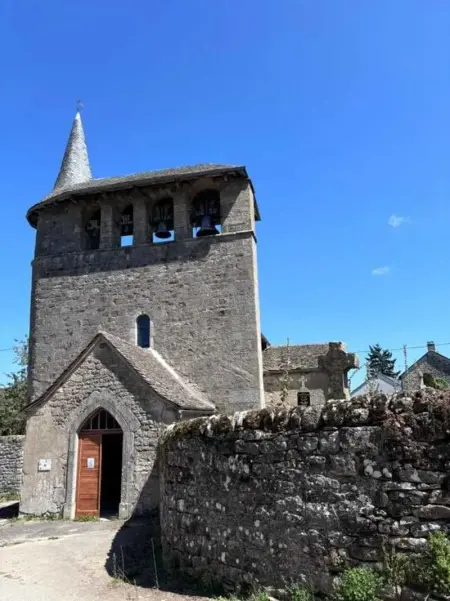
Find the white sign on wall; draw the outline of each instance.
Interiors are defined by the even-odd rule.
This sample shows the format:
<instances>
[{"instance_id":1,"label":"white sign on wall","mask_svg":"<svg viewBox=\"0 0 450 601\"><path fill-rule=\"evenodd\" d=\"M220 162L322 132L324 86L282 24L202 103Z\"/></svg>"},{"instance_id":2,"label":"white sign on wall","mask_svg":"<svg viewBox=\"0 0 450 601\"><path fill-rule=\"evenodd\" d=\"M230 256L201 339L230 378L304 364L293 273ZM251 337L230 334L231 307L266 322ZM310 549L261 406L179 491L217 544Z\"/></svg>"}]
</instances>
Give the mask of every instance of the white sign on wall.
<instances>
[{"instance_id":1,"label":"white sign on wall","mask_svg":"<svg viewBox=\"0 0 450 601\"><path fill-rule=\"evenodd\" d=\"M38 471L50 471L51 469L51 459L39 459L38 467Z\"/></svg>"},{"instance_id":2,"label":"white sign on wall","mask_svg":"<svg viewBox=\"0 0 450 601\"><path fill-rule=\"evenodd\" d=\"M94 469L95 467L95 458L87 458L87 468L90 469Z\"/></svg>"}]
</instances>

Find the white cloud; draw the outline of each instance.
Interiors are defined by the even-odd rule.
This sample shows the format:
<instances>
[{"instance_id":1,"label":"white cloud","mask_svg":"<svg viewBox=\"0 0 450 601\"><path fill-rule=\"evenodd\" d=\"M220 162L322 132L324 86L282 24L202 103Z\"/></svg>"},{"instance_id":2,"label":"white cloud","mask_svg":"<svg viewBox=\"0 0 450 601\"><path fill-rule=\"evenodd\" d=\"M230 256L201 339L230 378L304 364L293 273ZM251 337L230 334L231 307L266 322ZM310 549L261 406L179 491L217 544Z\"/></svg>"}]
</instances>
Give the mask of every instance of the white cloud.
<instances>
[{"instance_id":1,"label":"white cloud","mask_svg":"<svg viewBox=\"0 0 450 601\"><path fill-rule=\"evenodd\" d=\"M394 214L390 216L388 220L388 224L394 228L396 228L405 223L411 223L411 219L409 217L399 216L398 216Z\"/></svg>"},{"instance_id":2,"label":"white cloud","mask_svg":"<svg viewBox=\"0 0 450 601\"><path fill-rule=\"evenodd\" d=\"M390 267L388 266L381 266L383 267L374 268L372 271L372 275L377 276L382 276L387 274L390 273Z\"/></svg>"}]
</instances>

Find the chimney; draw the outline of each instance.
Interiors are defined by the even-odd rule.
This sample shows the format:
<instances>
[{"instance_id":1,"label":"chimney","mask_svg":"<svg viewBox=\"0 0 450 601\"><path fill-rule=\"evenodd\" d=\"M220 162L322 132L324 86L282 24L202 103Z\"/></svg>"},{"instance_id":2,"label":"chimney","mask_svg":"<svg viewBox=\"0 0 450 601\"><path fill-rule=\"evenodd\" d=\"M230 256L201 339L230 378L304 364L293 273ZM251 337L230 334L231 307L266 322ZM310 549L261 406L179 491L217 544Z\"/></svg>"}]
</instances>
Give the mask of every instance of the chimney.
<instances>
[{"instance_id":1,"label":"chimney","mask_svg":"<svg viewBox=\"0 0 450 601\"><path fill-rule=\"evenodd\" d=\"M433 341L429 341L428 343L427 341L427 348L428 352L435 352L435 343Z\"/></svg>"}]
</instances>

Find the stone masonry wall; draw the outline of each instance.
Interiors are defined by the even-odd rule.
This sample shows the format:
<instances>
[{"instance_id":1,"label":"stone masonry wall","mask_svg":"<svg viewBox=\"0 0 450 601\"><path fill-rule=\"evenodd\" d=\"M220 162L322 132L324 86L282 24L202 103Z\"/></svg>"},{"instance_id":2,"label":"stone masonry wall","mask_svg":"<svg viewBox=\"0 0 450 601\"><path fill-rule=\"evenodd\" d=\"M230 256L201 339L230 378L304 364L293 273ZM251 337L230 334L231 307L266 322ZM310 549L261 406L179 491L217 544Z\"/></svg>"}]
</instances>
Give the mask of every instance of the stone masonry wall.
<instances>
[{"instance_id":1,"label":"stone masonry wall","mask_svg":"<svg viewBox=\"0 0 450 601\"><path fill-rule=\"evenodd\" d=\"M78 205L68 201L60 206L49 205L39 213L32 285L30 343L30 386L32 399L39 397L101 329L132 343L136 344L136 317L145 312L151 319L153 346L181 376L197 385L207 397L213 399L218 411L226 412L263 407L262 359L254 217L254 197L247 177L231 178L223 181L199 180L129 191L115 190L99 199L95 194L81 198ZM220 187L222 233L218 236L194 237L189 219L191 198L204 187ZM162 244L152 244L148 229L153 200L174 196L174 218L175 240ZM101 207L100 250L82 250L84 233L83 217ZM117 212L131 202L134 207L134 234L132 246L121 247Z\"/></svg>"},{"instance_id":2,"label":"stone masonry wall","mask_svg":"<svg viewBox=\"0 0 450 601\"><path fill-rule=\"evenodd\" d=\"M24 455L24 470L20 511L24 514L55 514L73 517L75 508L75 489L67 489L75 482L76 466L76 451L70 448L70 442L78 439L77 433L85 418L96 409L103 407L113 415L119 423L124 433L122 458L121 503L119 510L121 517L129 517L130 513L143 514L157 507L159 492L155 462L159 435L165 424L171 423L176 419L174 410L165 403L156 393L151 394L138 378L133 377L130 371L112 350L104 344L104 348L96 348L52 397L46 402L33 410L27 421L27 432ZM40 458L51 459L51 470L47 472L37 471Z\"/></svg>"},{"instance_id":3,"label":"stone masonry wall","mask_svg":"<svg viewBox=\"0 0 450 601\"><path fill-rule=\"evenodd\" d=\"M423 375L428 374L436 378L444 378L450 385L450 376L448 373L448 362L447 358L441 356L437 353L427 353L427 354L416 362L405 374L402 379L403 389L407 391L416 390L421 387Z\"/></svg>"},{"instance_id":4,"label":"stone masonry wall","mask_svg":"<svg viewBox=\"0 0 450 601\"><path fill-rule=\"evenodd\" d=\"M142 312L150 315L154 348L186 379L195 383L216 405L221 412L261 407L262 401L262 378L258 307L256 291L256 248L252 232L245 234L227 234L209 239L191 239L172 243L38 257L33 264L32 322L31 333L31 381L33 399L43 393L101 329L134 344L136 337L136 319Z\"/></svg>"},{"instance_id":5,"label":"stone masonry wall","mask_svg":"<svg viewBox=\"0 0 450 601\"><path fill-rule=\"evenodd\" d=\"M328 376L325 372L313 371L308 373L297 371L291 371L285 403L285 407L293 407L298 405L298 392L302 391L306 391L310 393L310 405L322 405L326 402L328 390ZM264 375L264 382L265 404L269 407L281 407L281 382L282 374L267 372Z\"/></svg>"},{"instance_id":6,"label":"stone masonry wall","mask_svg":"<svg viewBox=\"0 0 450 601\"><path fill-rule=\"evenodd\" d=\"M10 493L19 494L22 477L23 454L24 436L0 436L0 498Z\"/></svg>"},{"instance_id":7,"label":"stone masonry wall","mask_svg":"<svg viewBox=\"0 0 450 601\"><path fill-rule=\"evenodd\" d=\"M289 582L308 582L324 592L329 591L334 575L345 567L359 563L378 564L382 558L382 542L387 538L400 550L408 552L423 549L428 532L450 526L450 395L426 389L410 397L400 393L390 399L383 395L356 398L349 401L330 401L326 405L275 411L269 409L198 419L168 428L161 446L161 513L164 556L168 568L196 577L208 577L233 586L249 583L282 587Z\"/></svg>"}]
</instances>

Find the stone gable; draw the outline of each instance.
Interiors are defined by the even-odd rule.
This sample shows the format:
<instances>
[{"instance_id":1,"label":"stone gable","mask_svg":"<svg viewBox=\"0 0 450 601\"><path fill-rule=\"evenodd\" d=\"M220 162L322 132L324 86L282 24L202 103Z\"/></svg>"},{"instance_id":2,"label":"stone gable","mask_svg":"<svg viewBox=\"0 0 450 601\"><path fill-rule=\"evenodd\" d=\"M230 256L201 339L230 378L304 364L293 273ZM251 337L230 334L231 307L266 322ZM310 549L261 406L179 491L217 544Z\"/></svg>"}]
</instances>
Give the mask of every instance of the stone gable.
<instances>
[{"instance_id":1,"label":"stone gable","mask_svg":"<svg viewBox=\"0 0 450 601\"><path fill-rule=\"evenodd\" d=\"M155 462L159 434L166 425L177 419L175 410L156 394L149 391L149 387L105 344L102 348L96 347L93 351L47 401L31 409L31 414L28 420L25 448L24 475L22 494L21 512L35 514L49 513L70 514L73 503L67 483L74 475L74 458L68 452L68 438L75 439L83 418L100 406L112 412L124 431L131 435L132 449L124 449L122 488L123 503L128 512L144 513L158 504L157 476ZM37 472L36 466L40 458L51 459L52 467L48 473Z\"/></svg>"}]
</instances>

